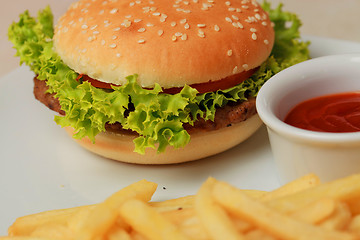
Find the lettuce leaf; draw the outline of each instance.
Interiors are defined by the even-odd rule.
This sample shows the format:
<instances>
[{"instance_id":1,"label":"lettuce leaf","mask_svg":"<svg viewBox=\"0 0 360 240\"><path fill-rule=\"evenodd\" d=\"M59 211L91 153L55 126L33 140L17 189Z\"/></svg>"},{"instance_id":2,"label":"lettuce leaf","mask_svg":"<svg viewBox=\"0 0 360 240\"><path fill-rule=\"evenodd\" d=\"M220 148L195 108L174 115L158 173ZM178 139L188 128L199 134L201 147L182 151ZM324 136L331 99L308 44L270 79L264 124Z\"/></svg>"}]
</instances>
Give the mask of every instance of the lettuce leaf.
<instances>
[{"instance_id":1,"label":"lettuce leaf","mask_svg":"<svg viewBox=\"0 0 360 240\"><path fill-rule=\"evenodd\" d=\"M272 76L285 68L309 58L308 44L299 40L299 28L301 23L295 14L282 11L282 4L273 10L268 2L264 2L263 7L268 13L274 25L276 39L274 47L270 57L263 63L255 74L242 83L229 89L199 94L196 89L185 85L180 93L172 95L163 93L161 88L158 84L152 89L143 89L137 83L137 75L135 74L127 77L127 84L119 87L113 87L113 91L95 88L90 83L77 81L78 74L64 64L60 58L53 50L53 16L49 7L39 12L37 19L30 16L27 11L20 15L20 20L9 27L8 36L17 51L16 55L20 57L20 64L25 63L36 74L40 80L46 80L50 93L55 93L60 103L61 107L65 112L65 116L55 116L55 121L62 126L72 126L75 130L74 138L81 138L87 137L94 142L97 134L105 131L105 124L119 122L126 129L130 129L138 133L139 137L134 140L135 151L144 155L146 148L155 148L159 153L164 151L169 145L178 148L185 146L190 140L190 136L183 127L184 123L193 124L197 119L214 120L216 109L225 105L230 102L244 101L250 96L256 96L261 86Z\"/></svg>"}]
</instances>

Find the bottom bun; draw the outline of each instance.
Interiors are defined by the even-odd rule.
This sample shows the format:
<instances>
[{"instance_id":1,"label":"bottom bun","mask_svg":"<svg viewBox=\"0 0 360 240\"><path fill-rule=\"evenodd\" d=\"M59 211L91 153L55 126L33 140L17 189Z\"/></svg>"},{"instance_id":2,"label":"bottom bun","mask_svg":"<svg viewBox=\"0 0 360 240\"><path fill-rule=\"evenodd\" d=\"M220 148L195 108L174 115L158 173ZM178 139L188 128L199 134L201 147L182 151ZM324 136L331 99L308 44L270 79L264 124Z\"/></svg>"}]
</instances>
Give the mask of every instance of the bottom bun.
<instances>
[{"instance_id":1,"label":"bottom bun","mask_svg":"<svg viewBox=\"0 0 360 240\"><path fill-rule=\"evenodd\" d=\"M250 137L262 124L262 122L256 113L255 115L245 121L218 130L205 132L199 132L191 135L191 140L185 147L176 149L172 147L167 147L165 152L158 154L155 149L146 149L145 155L141 155L135 152L134 151L134 145L133 141L136 136L109 132L99 133L95 138L95 143L93 144L88 138L78 139L73 139L86 149L94 153L107 158L123 162L141 164L170 164L186 162L196 160L220 153L233 147ZM72 136L74 132L72 128L66 127L68 134Z\"/></svg>"}]
</instances>

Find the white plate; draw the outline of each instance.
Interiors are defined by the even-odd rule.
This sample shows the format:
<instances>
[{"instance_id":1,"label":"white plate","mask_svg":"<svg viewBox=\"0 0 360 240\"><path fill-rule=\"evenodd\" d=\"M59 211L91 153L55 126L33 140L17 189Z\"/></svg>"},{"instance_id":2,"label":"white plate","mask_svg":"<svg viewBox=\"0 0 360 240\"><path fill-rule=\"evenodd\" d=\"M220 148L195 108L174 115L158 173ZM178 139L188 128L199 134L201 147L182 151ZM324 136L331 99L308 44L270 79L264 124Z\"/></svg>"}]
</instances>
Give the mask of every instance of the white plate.
<instances>
[{"instance_id":1,"label":"white plate","mask_svg":"<svg viewBox=\"0 0 360 240\"><path fill-rule=\"evenodd\" d=\"M159 186L154 199L161 200L194 194L202 183L210 176L227 181L240 188L249 189L270 190L279 186L266 131L264 126L253 136L245 142L226 152L213 157L193 162L178 165L156 166L146 166L126 164L101 158L84 150L72 141L61 128L53 120L54 113L34 99L32 91L33 86L32 79L34 74L25 67L20 67L0 80L0 220L0 236L7 234L7 229L17 217L24 215L52 209L66 208L99 202L117 190L138 180L145 179L156 182ZM305 37L313 42L310 48L313 57L333 54L353 52L360 52L360 43L356 43L315 37Z\"/></svg>"}]
</instances>

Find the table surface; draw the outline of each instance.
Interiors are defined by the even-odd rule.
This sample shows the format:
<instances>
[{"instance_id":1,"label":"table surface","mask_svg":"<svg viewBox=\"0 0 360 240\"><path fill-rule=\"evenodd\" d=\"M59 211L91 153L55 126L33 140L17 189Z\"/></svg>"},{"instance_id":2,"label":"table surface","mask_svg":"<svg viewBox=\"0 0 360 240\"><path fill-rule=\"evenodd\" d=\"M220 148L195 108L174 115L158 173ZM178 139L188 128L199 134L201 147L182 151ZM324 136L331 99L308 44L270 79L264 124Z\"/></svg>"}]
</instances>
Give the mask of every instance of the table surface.
<instances>
[{"instance_id":1,"label":"table surface","mask_svg":"<svg viewBox=\"0 0 360 240\"><path fill-rule=\"evenodd\" d=\"M301 30L302 34L341 39L360 42L360 31L359 24L360 16L358 12L360 8L360 0L344 0L340 1L336 0L281 0L267 0L275 6L281 2L284 4L284 9L289 11L296 12L301 19L303 23ZM50 5L54 13L56 19L66 10L70 3L76 1L74 0L13 0L8 2L7 6L0 9L0 15L2 18L2 23L0 26L0 77L5 75L19 66L19 59L13 56L15 52L11 44L7 39L7 28L12 22L18 19L18 15L27 9L33 14L47 5Z\"/></svg>"}]
</instances>

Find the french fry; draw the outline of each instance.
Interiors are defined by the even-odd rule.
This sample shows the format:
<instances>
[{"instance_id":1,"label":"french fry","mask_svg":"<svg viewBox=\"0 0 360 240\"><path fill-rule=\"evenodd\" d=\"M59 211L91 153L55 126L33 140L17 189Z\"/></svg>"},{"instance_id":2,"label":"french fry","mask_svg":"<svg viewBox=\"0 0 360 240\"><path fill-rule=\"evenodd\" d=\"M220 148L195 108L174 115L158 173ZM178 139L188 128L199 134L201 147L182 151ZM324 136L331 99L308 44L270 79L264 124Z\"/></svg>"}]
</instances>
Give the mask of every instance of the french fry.
<instances>
[{"instance_id":1,"label":"french fry","mask_svg":"<svg viewBox=\"0 0 360 240\"><path fill-rule=\"evenodd\" d=\"M17 218L13 224L9 227L8 231L10 235L15 236L26 236L31 235L32 232L39 226L45 225L51 223L56 223L60 225L66 225L68 220L72 218L72 216L82 209L90 207L91 206L83 206L79 207L71 208L67 209L53 210L29 215Z\"/></svg>"},{"instance_id":2,"label":"french fry","mask_svg":"<svg viewBox=\"0 0 360 240\"><path fill-rule=\"evenodd\" d=\"M176 210L180 208L182 209L194 207L193 206L195 196L191 195L189 196L187 196L174 199L167 200L160 202L151 202L150 205L155 208L160 212L165 211L167 211Z\"/></svg>"},{"instance_id":3,"label":"french fry","mask_svg":"<svg viewBox=\"0 0 360 240\"><path fill-rule=\"evenodd\" d=\"M348 228L348 230L358 235L359 237L360 235L360 215L357 215L353 217L347 228Z\"/></svg>"},{"instance_id":4,"label":"french fry","mask_svg":"<svg viewBox=\"0 0 360 240\"><path fill-rule=\"evenodd\" d=\"M268 201L289 195L298 192L303 191L312 187L316 186L320 184L320 180L318 176L314 174L309 174L302 177L292 181L274 190L263 195L260 199L260 200L264 201Z\"/></svg>"},{"instance_id":5,"label":"french fry","mask_svg":"<svg viewBox=\"0 0 360 240\"><path fill-rule=\"evenodd\" d=\"M165 240L169 239L176 240L184 240L188 239L185 235L180 232L179 229L154 209L145 203L136 199L132 199L125 202L120 208L120 214L131 226L133 228L147 238L151 240Z\"/></svg>"},{"instance_id":6,"label":"french fry","mask_svg":"<svg viewBox=\"0 0 360 240\"><path fill-rule=\"evenodd\" d=\"M271 236L272 235L267 234L264 232L258 229L254 229L256 230L249 231L246 235L245 234L246 240L275 240L277 239Z\"/></svg>"},{"instance_id":7,"label":"french fry","mask_svg":"<svg viewBox=\"0 0 360 240\"><path fill-rule=\"evenodd\" d=\"M208 178L206 182L202 185L195 198L195 203L194 207L197 214L204 227L212 239L219 240L227 239L228 240L233 240L244 239L244 237L239 234L233 223L227 214L220 206L216 205L211 196L212 189L216 181L214 178Z\"/></svg>"},{"instance_id":8,"label":"french fry","mask_svg":"<svg viewBox=\"0 0 360 240\"><path fill-rule=\"evenodd\" d=\"M229 211L236 215L240 218L245 219L260 229L280 239L307 240L345 240L356 239L355 236L348 233L333 231L315 227L315 226L302 222L288 216L284 215L260 202L256 202L240 191L223 182L219 182L214 186L213 195L217 202Z\"/></svg>"},{"instance_id":9,"label":"french fry","mask_svg":"<svg viewBox=\"0 0 360 240\"><path fill-rule=\"evenodd\" d=\"M151 198L157 187L157 184L143 180L141 180L122 189L114 194L108 198L103 202L96 205L85 219L81 223L76 230L75 235L75 240L88 240L97 239L105 235L107 231L111 228L115 221L118 216L118 210L123 203L127 200L131 198L136 198L145 201L150 201Z\"/></svg>"},{"instance_id":10,"label":"french fry","mask_svg":"<svg viewBox=\"0 0 360 240\"><path fill-rule=\"evenodd\" d=\"M205 240L209 239L204 228L196 214L194 208L183 208L185 209L180 209L163 212L161 212L161 214L175 225L187 236L192 239L201 240Z\"/></svg>"},{"instance_id":11,"label":"french fry","mask_svg":"<svg viewBox=\"0 0 360 240\"><path fill-rule=\"evenodd\" d=\"M37 237L21 236L16 236L12 237L0 237L0 240L53 240L50 238L43 238Z\"/></svg>"},{"instance_id":12,"label":"french fry","mask_svg":"<svg viewBox=\"0 0 360 240\"><path fill-rule=\"evenodd\" d=\"M354 198L360 198L360 174L354 175L323 184L310 188L306 190L289 195L285 196L281 198L268 201L267 204L271 207L282 211L288 213L294 212L303 208L310 203L325 197L331 198L335 200L347 202Z\"/></svg>"},{"instance_id":13,"label":"french fry","mask_svg":"<svg viewBox=\"0 0 360 240\"><path fill-rule=\"evenodd\" d=\"M347 205L343 203L337 203L336 209L335 210L333 214L319 224L322 227L326 229L333 230L343 230L351 221L351 213Z\"/></svg>"},{"instance_id":14,"label":"french fry","mask_svg":"<svg viewBox=\"0 0 360 240\"><path fill-rule=\"evenodd\" d=\"M334 199L324 198L313 202L309 204L302 209L296 211L291 214L291 216L299 220L303 221L307 223L315 224L320 222L331 215L335 210L336 206L336 202Z\"/></svg>"},{"instance_id":15,"label":"french fry","mask_svg":"<svg viewBox=\"0 0 360 240\"><path fill-rule=\"evenodd\" d=\"M109 233L107 235L107 240L130 240L132 239L129 233L125 230L117 227L109 231Z\"/></svg>"}]
</instances>

